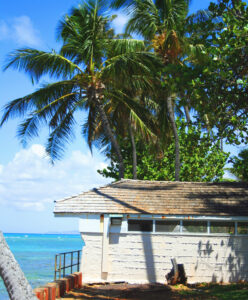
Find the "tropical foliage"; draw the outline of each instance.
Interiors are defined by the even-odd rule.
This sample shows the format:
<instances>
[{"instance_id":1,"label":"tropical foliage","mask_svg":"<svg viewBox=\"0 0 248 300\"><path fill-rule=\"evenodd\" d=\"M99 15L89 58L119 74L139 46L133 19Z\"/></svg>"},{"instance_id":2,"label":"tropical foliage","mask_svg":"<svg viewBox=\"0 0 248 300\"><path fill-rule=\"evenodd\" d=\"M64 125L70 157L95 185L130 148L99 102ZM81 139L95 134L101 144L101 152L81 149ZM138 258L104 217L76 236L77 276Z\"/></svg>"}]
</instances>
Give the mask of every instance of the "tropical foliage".
<instances>
[{"instance_id":1,"label":"tropical foliage","mask_svg":"<svg viewBox=\"0 0 248 300\"><path fill-rule=\"evenodd\" d=\"M59 80L53 83L44 85L34 93L12 101L6 106L1 125L7 121L9 117L21 116L25 114L26 118L24 122L19 125L18 134L24 144L30 138L38 135L39 129L46 124L50 130L46 150L52 159L58 159L63 151L65 143L70 141L73 136L73 127L75 123L75 112L84 110L88 111L88 118L83 131L88 139L88 143L91 149L91 138L97 123L101 122L104 133L115 150L119 159L119 177L122 178L124 173L124 166L121 151L104 109L105 104L112 99L124 99L124 87L149 88L149 80L151 76L159 66L159 62L153 54L145 51L144 41L116 37L110 26L111 18L102 12L104 5L102 1L90 1L84 3L77 8L73 8L70 15L66 15L59 25L58 30L58 37L62 39L63 45L58 53L54 51L46 52L34 49L19 49L10 54L5 69L12 67L18 70L23 70L28 73L33 81L39 81L42 76L46 74ZM129 105L132 109L132 99L129 99Z\"/></svg>"},{"instance_id":2,"label":"tropical foliage","mask_svg":"<svg viewBox=\"0 0 248 300\"><path fill-rule=\"evenodd\" d=\"M247 45L248 39L248 27L247 23L248 15L248 8L246 3L239 0L235 1L221 1L217 4L212 3L209 7L212 16L207 20L202 20L192 25L189 29L192 33L192 38L195 42L204 43L204 47L206 54L209 58L208 63L195 70L195 75L192 79L192 85L191 100L198 113L198 120L203 121L203 116L207 114L208 118L208 126L217 130L219 138L225 138L228 143L233 144L247 143L247 123L248 113L247 106L248 84L247 78L248 70L248 49Z\"/></svg>"},{"instance_id":3,"label":"tropical foliage","mask_svg":"<svg viewBox=\"0 0 248 300\"><path fill-rule=\"evenodd\" d=\"M237 155L239 156L235 156L231 157L230 162L232 162L233 165L232 168L227 169L240 180L248 182L248 149L244 149Z\"/></svg>"},{"instance_id":4,"label":"tropical foliage","mask_svg":"<svg viewBox=\"0 0 248 300\"><path fill-rule=\"evenodd\" d=\"M215 142L215 136L210 137L207 133L202 133L201 125L193 125L187 126L184 119L177 121L178 132L179 136L181 157L182 164L180 177L182 181L219 181L223 178L224 172L224 167L229 154L220 149L220 142ZM144 144L143 140L139 138L136 138L137 156L137 178L143 180L159 180L174 181L175 179L174 167L175 151L175 145L174 141L168 145L164 149L154 148L154 146L150 144ZM133 170L132 158L131 143L129 138L123 139L121 144L122 152L126 168L125 169L125 178L132 178L132 168ZM107 168L98 171L102 176L118 179L118 162L114 152L108 152L107 156L110 160L110 164Z\"/></svg>"},{"instance_id":5,"label":"tropical foliage","mask_svg":"<svg viewBox=\"0 0 248 300\"><path fill-rule=\"evenodd\" d=\"M91 150L93 144L103 150L112 161L108 169L101 171L103 175L115 178L131 177L158 180L222 180L223 168L228 155L222 151L223 143L235 144L248 143L247 126L248 115L247 102L248 88L247 79L248 65L247 54L248 30L247 26L248 12L247 4L241 1L221 0L216 3L211 3L207 10L188 15L190 0L113 0L111 4L114 8L125 8L130 15L125 34L115 35L111 22L115 18L108 14L110 8L101 0L87 0L74 9L60 21L57 33L63 45L58 52L52 51L47 52L29 48L17 50L10 54L4 69L13 68L28 73L33 82L39 82L43 75L49 75L55 82L41 85L39 89L31 94L12 101L5 106L1 126L11 117L24 116L25 120L18 126L18 135L24 144L31 138L38 135L41 128L45 125L50 129L46 149L52 160L61 159L66 143L71 141L78 114L87 113L87 121L81 124L82 132ZM131 35L139 35L141 39L134 39Z\"/></svg>"}]
</instances>

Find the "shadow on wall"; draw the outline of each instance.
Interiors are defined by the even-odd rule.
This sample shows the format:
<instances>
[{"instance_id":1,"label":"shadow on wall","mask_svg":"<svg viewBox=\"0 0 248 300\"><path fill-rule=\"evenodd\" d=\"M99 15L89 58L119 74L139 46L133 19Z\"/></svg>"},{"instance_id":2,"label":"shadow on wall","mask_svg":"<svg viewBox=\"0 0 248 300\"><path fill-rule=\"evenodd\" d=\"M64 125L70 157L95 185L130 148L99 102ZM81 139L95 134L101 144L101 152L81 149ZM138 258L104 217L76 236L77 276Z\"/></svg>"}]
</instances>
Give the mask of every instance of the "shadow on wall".
<instances>
[{"instance_id":1,"label":"shadow on wall","mask_svg":"<svg viewBox=\"0 0 248 300\"><path fill-rule=\"evenodd\" d=\"M214 241L208 240L206 244L199 241L198 246L198 256L197 261L195 267L195 272L198 272L203 266L208 267L208 272L212 272L212 282L237 282L242 280L247 281L248 279L248 237L236 236L230 236L221 238L213 237Z\"/></svg>"},{"instance_id":2,"label":"shadow on wall","mask_svg":"<svg viewBox=\"0 0 248 300\"><path fill-rule=\"evenodd\" d=\"M151 236L150 234L141 234L142 238L143 248L145 259L147 278L150 282L156 282L156 276L154 258L152 245ZM138 208L132 205L125 203L125 202L118 199L107 194L101 192L97 189L93 189L96 194L106 197L116 203L120 204L124 207L132 209L136 211L139 213L147 214L147 211ZM113 244L118 244L119 240L120 239L114 239L112 238L110 243Z\"/></svg>"},{"instance_id":3,"label":"shadow on wall","mask_svg":"<svg viewBox=\"0 0 248 300\"><path fill-rule=\"evenodd\" d=\"M155 270L155 266L153 250L152 242L151 238L152 238L151 234L142 234L143 249L144 253L146 266L147 278L149 282L157 282L156 274Z\"/></svg>"},{"instance_id":4,"label":"shadow on wall","mask_svg":"<svg viewBox=\"0 0 248 300\"><path fill-rule=\"evenodd\" d=\"M215 257L215 264L212 279L213 282L236 282L242 280L248 281L248 236L224 236L218 245L214 244L212 239L208 240L204 246L200 241L198 247L198 254L200 259L209 257L213 254ZM248 205L247 194L242 188L247 188L247 184L241 183L236 183L236 187L240 187L240 190L229 192L224 191L213 193L215 192L207 193L202 192L196 193L188 193L187 198L192 200L201 198L203 206L196 209L198 214L203 214L207 211L209 215L219 215L220 213L225 216L242 216L247 209ZM228 183L219 183L223 186L230 187L231 183L227 182ZM199 265L197 261L196 268L197 269ZM219 199L225 200L227 201L219 201ZM217 186L220 184L216 183L214 184ZM217 274L223 274L219 277Z\"/></svg>"}]
</instances>

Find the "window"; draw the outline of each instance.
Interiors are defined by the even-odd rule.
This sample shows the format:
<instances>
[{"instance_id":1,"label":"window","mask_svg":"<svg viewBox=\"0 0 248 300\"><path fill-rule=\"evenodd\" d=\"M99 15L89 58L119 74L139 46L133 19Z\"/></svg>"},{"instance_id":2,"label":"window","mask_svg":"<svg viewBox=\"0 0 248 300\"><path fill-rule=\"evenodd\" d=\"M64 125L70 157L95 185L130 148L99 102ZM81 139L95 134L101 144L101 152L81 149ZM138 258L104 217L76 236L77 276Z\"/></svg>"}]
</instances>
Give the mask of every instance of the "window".
<instances>
[{"instance_id":1,"label":"window","mask_svg":"<svg viewBox=\"0 0 248 300\"><path fill-rule=\"evenodd\" d=\"M238 222L237 227L237 233L240 234L248 234L248 222Z\"/></svg>"},{"instance_id":2,"label":"window","mask_svg":"<svg viewBox=\"0 0 248 300\"><path fill-rule=\"evenodd\" d=\"M153 221L151 220L130 220L132 219L128 220L128 231L135 231L148 232L152 232L153 230Z\"/></svg>"},{"instance_id":3,"label":"window","mask_svg":"<svg viewBox=\"0 0 248 300\"><path fill-rule=\"evenodd\" d=\"M183 227L182 229L183 233L207 233L207 222L205 221L185 221L184 219L183 223Z\"/></svg>"},{"instance_id":4,"label":"window","mask_svg":"<svg viewBox=\"0 0 248 300\"><path fill-rule=\"evenodd\" d=\"M158 232L172 232L177 233L175 232L180 232L180 221L164 220L159 221L157 220L155 224L155 231Z\"/></svg>"},{"instance_id":5,"label":"window","mask_svg":"<svg viewBox=\"0 0 248 300\"><path fill-rule=\"evenodd\" d=\"M111 225L120 226L121 226L122 222L122 218L120 217L111 217Z\"/></svg>"},{"instance_id":6,"label":"window","mask_svg":"<svg viewBox=\"0 0 248 300\"><path fill-rule=\"evenodd\" d=\"M243 221L216 220L211 221L196 219L172 219L162 218L157 220L147 219L128 219L128 232L148 232L156 234L163 233L180 234L212 234L241 235L248 235L248 221L243 220ZM122 218L116 216L115 218L111 217L111 225L114 227L113 225L121 226Z\"/></svg>"},{"instance_id":7,"label":"window","mask_svg":"<svg viewBox=\"0 0 248 300\"><path fill-rule=\"evenodd\" d=\"M235 223L233 222L225 222L211 221L210 232L210 233L214 233L214 234L218 233L233 234L235 233Z\"/></svg>"}]
</instances>

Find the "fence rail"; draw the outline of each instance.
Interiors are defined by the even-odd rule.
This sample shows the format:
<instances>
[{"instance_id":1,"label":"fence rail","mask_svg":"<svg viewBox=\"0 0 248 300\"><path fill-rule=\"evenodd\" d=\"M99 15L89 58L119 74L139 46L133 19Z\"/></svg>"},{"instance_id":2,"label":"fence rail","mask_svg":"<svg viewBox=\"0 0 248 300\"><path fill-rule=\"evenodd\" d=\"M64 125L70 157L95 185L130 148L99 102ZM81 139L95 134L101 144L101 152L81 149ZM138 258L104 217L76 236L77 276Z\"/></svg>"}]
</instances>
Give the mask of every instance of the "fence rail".
<instances>
[{"instance_id":1,"label":"fence rail","mask_svg":"<svg viewBox=\"0 0 248 300\"><path fill-rule=\"evenodd\" d=\"M57 275L59 275L59 280L61 277L61 275L62 273L64 278L66 274L66 269L69 269L70 267L70 274L74 273L73 272L73 267L76 267L76 269L79 273L80 266L80 262L81 254L82 250L78 250L74 251L61 253L55 255L55 263L54 280L57 280Z\"/></svg>"}]
</instances>

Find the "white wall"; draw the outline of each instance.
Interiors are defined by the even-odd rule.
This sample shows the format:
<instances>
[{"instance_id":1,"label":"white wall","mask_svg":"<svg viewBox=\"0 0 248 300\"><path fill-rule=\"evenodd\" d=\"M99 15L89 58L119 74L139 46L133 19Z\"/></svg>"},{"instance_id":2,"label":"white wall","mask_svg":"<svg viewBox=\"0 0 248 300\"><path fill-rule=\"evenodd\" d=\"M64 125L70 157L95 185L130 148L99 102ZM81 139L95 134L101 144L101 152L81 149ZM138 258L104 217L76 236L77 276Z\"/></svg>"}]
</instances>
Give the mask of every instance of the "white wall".
<instances>
[{"instance_id":1,"label":"white wall","mask_svg":"<svg viewBox=\"0 0 248 300\"><path fill-rule=\"evenodd\" d=\"M111 281L146 282L150 281L165 282L165 276L172 269L171 259L176 257L177 263L184 264L184 266L189 283L200 282L221 281L225 282L241 280L248 280L248 237L242 236L202 236L154 234L110 233L107 257L108 261L108 273L102 273L102 255L103 233L81 233L86 245L83 249L82 264L83 282L95 282L103 280Z\"/></svg>"},{"instance_id":2,"label":"white wall","mask_svg":"<svg viewBox=\"0 0 248 300\"><path fill-rule=\"evenodd\" d=\"M81 216L79 220L79 232L92 232L90 233L102 232L103 229L101 225L101 218L99 214L97 215L89 214L85 214Z\"/></svg>"}]
</instances>

